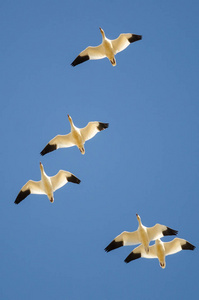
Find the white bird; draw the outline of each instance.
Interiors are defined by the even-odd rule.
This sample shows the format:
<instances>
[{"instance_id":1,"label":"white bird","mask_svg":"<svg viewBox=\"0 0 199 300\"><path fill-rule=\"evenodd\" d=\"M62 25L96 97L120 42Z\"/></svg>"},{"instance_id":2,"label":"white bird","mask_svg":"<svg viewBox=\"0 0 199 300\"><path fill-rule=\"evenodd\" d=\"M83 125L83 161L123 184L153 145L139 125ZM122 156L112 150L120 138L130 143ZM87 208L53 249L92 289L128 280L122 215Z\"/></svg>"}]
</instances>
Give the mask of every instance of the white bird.
<instances>
[{"instance_id":1,"label":"white bird","mask_svg":"<svg viewBox=\"0 0 199 300\"><path fill-rule=\"evenodd\" d=\"M176 238L169 242L163 242L159 239L156 240L154 245L153 245L149 247L149 251L150 252L146 253L144 248L143 245L141 245L134 249L127 257L124 261L128 263L133 260L137 259L141 257L148 258L158 258L161 267L164 268L166 267L165 257L168 255L171 255L181 251L182 250L194 250L195 246L191 244L187 241L183 239L179 238Z\"/></svg>"},{"instance_id":2,"label":"white bird","mask_svg":"<svg viewBox=\"0 0 199 300\"><path fill-rule=\"evenodd\" d=\"M103 29L99 28L102 35L102 42L99 46L93 47L90 46L83 50L71 64L73 66L75 66L88 60L94 60L101 59L107 57L110 61L113 66L116 66L116 62L115 57L116 54L122 51L126 48L132 43L134 42L142 39L141 35L132 34L130 33L126 33L120 34L118 38L114 40L110 40L106 37L104 32Z\"/></svg>"},{"instance_id":3,"label":"white bird","mask_svg":"<svg viewBox=\"0 0 199 300\"><path fill-rule=\"evenodd\" d=\"M133 232L129 232L125 231L123 232L114 239L104 250L107 252L113 250L122 246L133 245L141 243L146 252L150 251L149 250L149 245L150 241L155 240L161 237L169 235L175 235L179 232L164 225L158 224L152 227L146 227L142 224L140 216L137 213L136 215L139 225L137 230Z\"/></svg>"},{"instance_id":4,"label":"white bird","mask_svg":"<svg viewBox=\"0 0 199 300\"><path fill-rule=\"evenodd\" d=\"M71 147L76 145L79 149L82 154L85 154L85 150L84 145L86 141L94 137L98 132L108 128L109 124L107 123L103 123L95 121L96 122L89 122L86 127L82 128L81 129L76 127L73 122L71 117L68 114L68 118L71 126L71 131L69 134L65 135L58 135L51 140L40 153L42 156L46 154L59 148L64 148Z\"/></svg>"},{"instance_id":5,"label":"white bird","mask_svg":"<svg viewBox=\"0 0 199 300\"><path fill-rule=\"evenodd\" d=\"M30 180L23 186L18 195L15 201L15 204L18 204L23 200L30 194L46 194L51 202L53 203L54 202L54 198L53 193L58 189L65 185L67 182L71 182L79 184L81 181L75 176L71 173L67 171L61 170L54 176L50 177L45 173L43 165L42 165L40 161L41 179L40 181L36 181Z\"/></svg>"}]
</instances>

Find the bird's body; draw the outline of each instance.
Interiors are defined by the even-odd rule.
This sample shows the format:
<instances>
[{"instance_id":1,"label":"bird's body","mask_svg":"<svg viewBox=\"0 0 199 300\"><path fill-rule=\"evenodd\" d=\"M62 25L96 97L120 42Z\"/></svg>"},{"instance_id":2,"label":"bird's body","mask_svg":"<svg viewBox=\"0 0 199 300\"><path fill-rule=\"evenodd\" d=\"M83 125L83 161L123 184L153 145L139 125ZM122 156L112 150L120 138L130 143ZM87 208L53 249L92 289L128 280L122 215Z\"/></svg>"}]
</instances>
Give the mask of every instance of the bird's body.
<instances>
[{"instance_id":1,"label":"bird's body","mask_svg":"<svg viewBox=\"0 0 199 300\"><path fill-rule=\"evenodd\" d=\"M86 153L85 152L84 145L85 141L83 135L81 133L80 129L75 126L72 121L72 118L69 118L71 126L71 135L72 139L79 149L82 154Z\"/></svg>"},{"instance_id":2,"label":"bird's body","mask_svg":"<svg viewBox=\"0 0 199 300\"><path fill-rule=\"evenodd\" d=\"M111 39L110 41L107 37L106 39L105 33L104 36L102 33L103 39L102 45L104 52L105 56L109 59L112 65L114 66L116 65L116 61L114 56L115 56L116 53L115 52L113 46L111 42Z\"/></svg>"},{"instance_id":3,"label":"bird's body","mask_svg":"<svg viewBox=\"0 0 199 300\"><path fill-rule=\"evenodd\" d=\"M141 219L139 217L138 219L139 224L138 229L138 237L141 243L144 247L146 252L148 252L149 246L149 241L150 243L149 237L147 231L147 227L146 227L141 223Z\"/></svg>"},{"instance_id":4,"label":"bird's body","mask_svg":"<svg viewBox=\"0 0 199 300\"><path fill-rule=\"evenodd\" d=\"M149 250L149 245L150 241L155 240L158 238L168 235L176 235L177 231L170 228L164 225L158 224L152 227L147 227L142 224L140 216L137 213L136 216L139 224L137 230L132 232L123 231L125 232L123 232L114 239L105 249L105 251L109 252L109 251L113 250L122 246L140 244L141 242L145 250L147 254Z\"/></svg>"},{"instance_id":5,"label":"bird's body","mask_svg":"<svg viewBox=\"0 0 199 300\"><path fill-rule=\"evenodd\" d=\"M41 168L41 182L43 189L45 193L48 197L51 202L54 202L53 188L52 183L49 176L45 173L44 168Z\"/></svg>"},{"instance_id":6,"label":"bird's body","mask_svg":"<svg viewBox=\"0 0 199 300\"><path fill-rule=\"evenodd\" d=\"M113 66L116 66L116 61L115 56L117 53L122 51L130 45L130 43L143 39L141 35L132 34L130 33L124 34L120 34L120 35L117 39L113 40L108 39L105 35L104 31L100 27L100 31L102 35L102 42L99 46L93 47L89 46L78 55L71 65L75 66L86 61L90 59L91 60L101 59L107 57Z\"/></svg>"},{"instance_id":7,"label":"bird's body","mask_svg":"<svg viewBox=\"0 0 199 300\"><path fill-rule=\"evenodd\" d=\"M109 124L107 123L103 123L95 121L96 122L89 122L86 127L82 128L77 128L74 124L71 117L68 114L68 118L71 126L71 131L69 134L65 135L58 135L51 140L41 152L41 155L44 155L59 148L64 148L71 147L76 145L82 154L85 154L85 150L84 146L85 142L95 136L98 132L107 128L108 128Z\"/></svg>"},{"instance_id":8,"label":"bird's body","mask_svg":"<svg viewBox=\"0 0 199 300\"><path fill-rule=\"evenodd\" d=\"M61 170L54 176L50 177L45 173L44 169L42 164L40 163L41 176L41 180L40 181L36 181L30 180L23 186L17 197L14 204L18 204L23 200L30 194L46 194L52 204L54 201L54 192L58 189L60 188L68 182L78 183L79 185L80 181L76 176L75 176L71 173L67 171Z\"/></svg>"},{"instance_id":9,"label":"bird's body","mask_svg":"<svg viewBox=\"0 0 199 300\"><path fill-rule=\"evenodd\" d=\"M147 258L157 258L162 269L166 267L166 263L165 258L167 255L171 255L176 253L182 250L194 250L195 246L191 244L187 241L183 239L179 238L176 238L169 242L163 242L159 239L156 240L154 245L150 246L149 245L149 250L147 254L143 246L144 245L141 245L134 249L128 256L125 260L126 263L129 263L131 261L142 257Z\"/></svg>"},{"instance_id":10,"label":"bird's body","mask_svg":"<svg viewBox=\"0 0 199 300\"><path fill-rule=\"evenodd\" d=\"M165 256L165 250L164 243L159 239L158 238L155 242L155 249L156 255L159 261L161 267L164 268L166 267ZM149 254L149 251L148 252Z\"/></svg>"}]
</instances>

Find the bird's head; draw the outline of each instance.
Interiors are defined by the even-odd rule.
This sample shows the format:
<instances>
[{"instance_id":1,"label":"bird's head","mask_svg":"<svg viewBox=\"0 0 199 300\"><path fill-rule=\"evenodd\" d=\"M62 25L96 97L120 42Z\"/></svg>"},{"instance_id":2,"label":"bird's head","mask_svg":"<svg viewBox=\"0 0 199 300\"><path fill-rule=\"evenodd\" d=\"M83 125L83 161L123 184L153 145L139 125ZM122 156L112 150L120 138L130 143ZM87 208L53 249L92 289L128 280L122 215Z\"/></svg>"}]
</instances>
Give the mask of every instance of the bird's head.
<instances>
[{"instance_id":1,"label":"bird's head","mask_svg":"<svg viewBox=\"0 0 199 300\"><path fill-rule=\"evenodd\" d=\"M42 163L40 161L40 170L43 171L44 169Z\"/></svg>"},{"instance_id":2,"label":"bird's head","mask_svg":"<svg viewBox=\"0 0 199 300\"><path fill-rule=\"evenodd\" d=\"M72 119L70 115L68 114L67 114L69 122L72 123Z\"/></svg>"},{"instance_id":3,"label":"bird's head","mask_svg":"<svg viewBox=\"0 0 199 300\"><path fill-rule=\"evenodd\" d=\"M138 222L142 219L140 217L136 212L136 215Z\"/></svg>"},{"instance_id":4,"label":"bird's head","mask_svg":"<svg viewBox=\"0 0 199 300\"><path fill-rule=\"evenodd\" d=\"M99 28L103 38L105 37L105 35L104 31L100 26Z\"/></svg>"}]
</instances>

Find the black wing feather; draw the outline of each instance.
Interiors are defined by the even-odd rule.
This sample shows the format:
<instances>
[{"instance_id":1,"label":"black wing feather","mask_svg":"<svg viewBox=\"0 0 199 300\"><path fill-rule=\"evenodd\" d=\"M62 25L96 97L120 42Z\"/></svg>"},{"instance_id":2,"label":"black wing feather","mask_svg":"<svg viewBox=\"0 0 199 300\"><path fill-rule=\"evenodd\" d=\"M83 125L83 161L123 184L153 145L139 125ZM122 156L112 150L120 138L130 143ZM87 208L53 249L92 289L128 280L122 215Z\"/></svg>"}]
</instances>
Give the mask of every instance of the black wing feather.
<instances>
[{"instance_id":1,"label":"black wing feather","mask_svg":"<svg viewBox=\"0 0 199 300\"><path fill-rule=\"evenodd\" d=\"M142 39L142 35L140 35L132 34L132 36L127 40L131 43L133 43L134 42Z\"/></svg>"},{"instance_id":2,"label":"black wing feather","mask_svg":"<svg viewBox=\"0 0 199 300\"><path fill-rule=\"evenodd\" d=\"M101 131L109 127L109 123L103 123L99 122L99 126L98 124L97 128L100 132Z\"/></svg>"},{"instance_id":3,"label":"black wing feather","mask_svg":"<svg viewBox=\"0 0 199 300\"><path fill-rule=\"evenodd\" d=\"M125 263L129 263L130 261L135 260L141 257L141 253L135 253L132 251L126 258L124 261Z\"/></svg>"},{"instance_id":4,"label":"black wing feather","mask_svg":"<svg viewBox=\"0 0 199 300\"><path fill-rule=\"evenodd\" d=\"M88 55L82 56L78 55L80 56L77 56L77 57L71 64L73 67L86 61L89 60L89 56Z\"/></svg>"},{"instance_id":5,"label":"black wing feather","mask_svg":"<svg viewBox=\"0 0 199 300\"><path fill-rule=\"evenodd\" d=\"M57 149L57 145L56 144L50 145L52 144L47 144L44 149L43 149L40 153L43 157L44 155Z\"/></svg>"},{"instance_id":6,"label":"black wing feather","mask_svg":"<svg viewBox=\"0 0 199 300\"><path fill-rule=\"evenodd\" d=\"M118 241L117 243L114 239L104 250L107 252L108 252L123 246L123 241Z\"/></svg>"},{"instance_id":7,"label":"black wing feather","mask_svg":"<svg viewBox=\"0 0 199 300\"><path fill-rule=\"evenodd\" d=\"M17 204L18 204L23 200L31 193L29 188L28 190L22 191L20 191L14 203Z\"/></svg>"},{"instance_id":8,"label":"black wing feather","mask_svg":"<svg viewBox=\"0 0 199 300\"><path fill-rule=\"evenodd\" d=\"M71 177L67 177L67 181L70 182L78 184L82 181L75 176L73 175L69 176Z\"/></svg>"}]
</instances>

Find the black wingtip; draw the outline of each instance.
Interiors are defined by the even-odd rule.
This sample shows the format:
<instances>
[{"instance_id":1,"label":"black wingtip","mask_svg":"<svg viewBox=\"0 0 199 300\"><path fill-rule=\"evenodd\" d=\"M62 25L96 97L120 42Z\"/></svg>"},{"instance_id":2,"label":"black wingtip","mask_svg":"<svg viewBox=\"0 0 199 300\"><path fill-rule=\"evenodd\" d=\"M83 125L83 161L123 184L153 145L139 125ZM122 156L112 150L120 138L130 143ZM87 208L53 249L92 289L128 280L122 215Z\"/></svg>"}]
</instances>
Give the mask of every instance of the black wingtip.
<instances>
[{"instance_id":1,"label":"black wingtip","mask_svg":"<svg viewBox=\"0 0 199 300\"><path fill-rule=\"evenodd\" d=\"M137 253L131 252L126 258L124 261L126 263L128 263L133 260L139 259L141 257L141 253Z\"/></svg>"},{"instance_id":2,"label":"black wingtip","mask_svg":"<svg viewBox=\"0 0 199 300\"><path fill-rule=\"evenodd\" d=\"M142 35L131 34L133 35L128 39L130 43L133 43L134 42L142 39Z\"/></svg>"},{"instance_id":3,"label":"black wingtip","mask_svg":"<svg viewBox=\"0 0 199 300\"><path fill-rule=\"evenodd\" d=\"M78 57L71 63L71 67L72 65L73 67L86 61L89 60L89 56L88 55L82 56L78 55L80 56L76 56Z\"/></svg>"},{"instance_id":4,"label":"black wingtip","mask_svg":"<svg viewBox=\"0 0 199 300\"><path fill-rule=\"evenodd\" d=\"M76 177L77 176L72 175L69 177L67 177L67 181L70 182L78 184L80 184L81 180Z\"/></svg>"},{"instance_id":5,"label":"black wingtip","mask_svg":"<svg viewBox=\"0 0 199 300\"><path fill-rule=\"evenodd\" d=\"M57 149L57 145L56 144L52 145L51 144L47 144L45 148L39 153L43 156L44 156L44 155Z\"/></svg>"},{"instance_id":6,"label":"black wingtip","mask_svg":"<svg viewBox=\"0 0 199 300\"><path fill-rule=\"evenodd\" d=\"M23 200L30 194L30 190L28 189L29 190L21 191L20 191L15 201L13 202L16 204L18 204Z\"/></svg>"},{"instance_id":7,"label":"black wingtip","mask_svg":"<svg viewBox=\"0 0 199 300\"><path fill-rule=\"evenodd\" d=\"M179 232L168 227L167 228L164 232L163 230L163 235L166 236L173 235L177 235L178 233Z\"/></svg>"},{"instance_id":8,"label":"black wingtip","mask_svg":"<svg viewBox=\"0 0 199 300\"><path fill-rule=\"evenodd\" d=\"M194 250L196 247L190 243L188 242L185 243L185 244L181 246L182 248L182 250Z\"/></svg>"},{"instance_id":9,"label":"black wingtip","mask_svg":"<svg viewBox=\"0 0 199 300\"><path fill-rule=\"evenodd\" d=\"M107 252L111 251L118 248L123 246L123 241L116 242L114 239L104 250Z\"/></svg>"},{"instance_id":10,"label":"black wingtip","mask_svg":"<svg viewBox=\"0 0 199 300\"><path fill-rule=\"evenodd\" d=\"M99 123L98 127L97 127L99 131L101 131L109 127L109 123L103 123L99 122Z\"/></svg>"}]
</instances>

